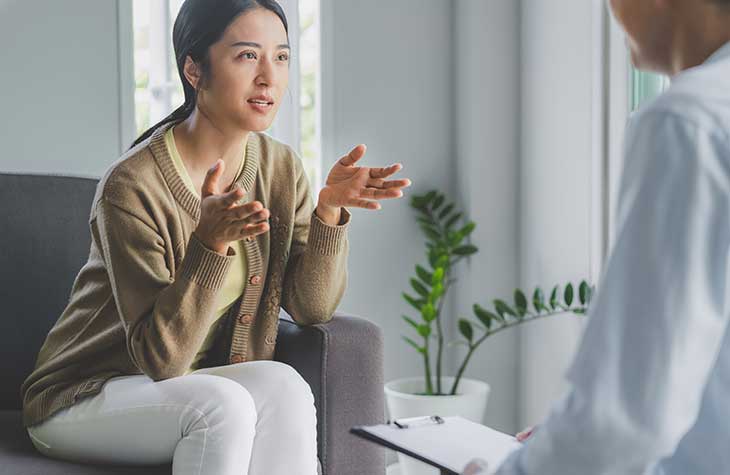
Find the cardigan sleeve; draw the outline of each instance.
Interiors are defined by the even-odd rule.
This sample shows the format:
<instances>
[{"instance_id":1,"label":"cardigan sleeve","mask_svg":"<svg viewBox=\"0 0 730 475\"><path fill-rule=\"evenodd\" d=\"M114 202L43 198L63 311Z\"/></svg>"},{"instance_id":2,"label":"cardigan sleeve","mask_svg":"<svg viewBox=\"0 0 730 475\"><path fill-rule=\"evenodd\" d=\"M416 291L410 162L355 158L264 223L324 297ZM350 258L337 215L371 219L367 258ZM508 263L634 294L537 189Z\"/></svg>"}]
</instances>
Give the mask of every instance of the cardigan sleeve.
<instances>
[{"instance_id":1,"label":"cardigan sleeve","mask_svg":"<svg viewBox=\"0 0 730 475\"><path fill-rule=\"evenodd\" d=\"M117 309L124 328L129 356L138 368L155 381L183 375L192 362L214 319L215 299L233 259L230 248L229 255L224 256L209 249L191 233L186 253L175 275L171 275L165 260L165 242L151 220L140 217L102 197L97 204L95 217L92 222L93 233L105 263Z\"/></svg>"},{"instance_id":2,"label":"cardigan sleeve","mask_svg":"<svg viewBox=\"0 0 730 475\"><path fill-rule=\"evenodd\" d=\"M326 322L330 320L341 300L347 285L347 261L349 245L347 237L347 230L351 216L348 210L342 207L342 215L340 223L334 227L323 222L315 213L308 180L300 159L294 155L297 173L296 188L296 205L291 246L284 276L281 307L300 325L307 325Z\"/></svg>"}]
</instances>

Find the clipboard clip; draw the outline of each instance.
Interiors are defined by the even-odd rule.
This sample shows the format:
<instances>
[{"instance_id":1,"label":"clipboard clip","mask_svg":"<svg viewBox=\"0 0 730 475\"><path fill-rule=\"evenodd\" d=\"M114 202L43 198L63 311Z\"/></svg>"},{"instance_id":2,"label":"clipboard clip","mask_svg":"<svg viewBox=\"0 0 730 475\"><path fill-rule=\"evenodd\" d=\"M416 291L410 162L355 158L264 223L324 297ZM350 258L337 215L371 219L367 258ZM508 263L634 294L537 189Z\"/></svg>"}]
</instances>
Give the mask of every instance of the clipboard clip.
<instances>
[{"instance_id":1,"label":"clipboard clip","mask_svg":"<svg viewBox=\"0 0 730 475\"><path fill-rule=\"evenodd\" d=\"M400 429L404 429L417 427L424 426L436 425L445 423L445 420L441 417L437 415L430 416L416 417L408 418L394 419L393 424Z\"/></svg>"}]
</instances>

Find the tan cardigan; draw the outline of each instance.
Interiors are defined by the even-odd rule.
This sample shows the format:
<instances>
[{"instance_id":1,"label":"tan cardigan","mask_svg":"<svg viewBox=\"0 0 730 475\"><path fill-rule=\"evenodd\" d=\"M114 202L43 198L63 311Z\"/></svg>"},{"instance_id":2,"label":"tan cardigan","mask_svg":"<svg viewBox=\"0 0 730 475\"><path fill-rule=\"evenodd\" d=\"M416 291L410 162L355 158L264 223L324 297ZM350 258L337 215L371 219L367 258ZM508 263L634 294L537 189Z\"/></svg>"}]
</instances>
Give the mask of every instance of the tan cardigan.
<instances>
[{"instance_id":1,"label":"tan cardigan","mask_svg":"<svg viewBox=\"0 0 730 475\"><path fill-rule=\"evenodd\" d=\"M186 374L214 319L215 298L233 259L231 247L226 257L207 248L192 234L200 216L200 200L183 184L164 143L164 133L172 124L165 124L114 163L98 183L90 214L91 247L88 260L75 279L67 307L50 331L40 351L35 368L21 386L24 426L33 425L82 398L99 392L105 381L114 376L144 374L157 381ZM344 208L340 226L328 226L316 216L307 177L301 162L290 148L263 134L250 133L245 166L238 182L271 212L269 232L244 241L249 266L245 291L225 317L226 328L214 345L217 351L202 366L215 366L274 357L280 305L302 326L330 320L346 288L348 241L345 233L351 216Z\"/></svg>"}]
</instances>

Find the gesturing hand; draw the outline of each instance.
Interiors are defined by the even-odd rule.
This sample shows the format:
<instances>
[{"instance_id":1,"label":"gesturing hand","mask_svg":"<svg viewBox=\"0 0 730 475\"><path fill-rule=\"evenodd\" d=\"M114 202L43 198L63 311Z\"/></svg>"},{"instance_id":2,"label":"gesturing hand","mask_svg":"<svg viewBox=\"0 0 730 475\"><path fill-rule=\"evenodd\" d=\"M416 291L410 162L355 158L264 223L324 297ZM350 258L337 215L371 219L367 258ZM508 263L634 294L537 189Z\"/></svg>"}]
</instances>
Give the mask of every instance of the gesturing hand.
<instances>
[{"instance_id":1,"label":"gesturing hand","mask_svg":"<svg viewBox=\"0 0 730 475\"><path fill-rule=\"evenodd\" d=\"M255 201L241 205L236 204L247 192L237 186L223 194L219 189L219 180L223 172L225 163L220 159L213 167L208 170L202 189L200 219L194 233L199 240L208 248L225 255L230 243L248 237L252 237L267 232L269 228L268 219L270 215L269 210L265 209L260 201Z\"/></svg>"},{"instance_id":2,"label":"gesturing hand","mask_svg":"<svg viewBox=\"0 0 730 475\"><path fill-rule=\"evenodd\" d=\"M399 163L383 168L373 168L356 166L357 162L366 154L366 145L358 145L347 155L339 159L329 173L324 187L319 194L318 209L330 209L344 207L355 207L373 210L381 209L377 200L399 198L403 196L402 189L411 185L410 179L386 180L403 168Z\"/></svg>"}]
</instances>

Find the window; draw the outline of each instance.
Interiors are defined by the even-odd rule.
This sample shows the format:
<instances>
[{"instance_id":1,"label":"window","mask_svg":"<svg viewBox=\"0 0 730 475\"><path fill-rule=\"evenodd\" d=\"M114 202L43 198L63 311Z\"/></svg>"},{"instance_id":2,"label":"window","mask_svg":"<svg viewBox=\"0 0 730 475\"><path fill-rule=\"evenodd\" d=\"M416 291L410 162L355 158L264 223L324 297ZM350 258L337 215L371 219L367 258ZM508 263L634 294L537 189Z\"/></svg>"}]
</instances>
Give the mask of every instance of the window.
<instances>
[{"instance_id":1,"label":"window","mask_svg":"<svg viewBox=\"0 0 730 475\"><path fill-rule=\"evenodd\" d=\"M631 72L631 110L635 111L645 102L655 97L665 90L669 83L668 79L663 76L651 73L641 72L632 67Z\"/></svg>"},{"instance_id":2,"label":"window","mask_svg":"<svg viewBox=\"0 0 730 475\"><path fill-rule=\"evenodd\" d=\"M321 169L320 43L319 14L319 0L279 0L287 15L292 54L289 91L285 95L276 119L267 133L279 140L292 146L301 156L315 196L320 189ZM135 107L135 117L137 136L165 117L184 102L183 88L178 75L172 42L172 27L183 0L133 0Z\"/></svg>"}]
</instances>

